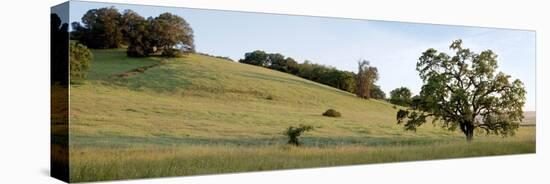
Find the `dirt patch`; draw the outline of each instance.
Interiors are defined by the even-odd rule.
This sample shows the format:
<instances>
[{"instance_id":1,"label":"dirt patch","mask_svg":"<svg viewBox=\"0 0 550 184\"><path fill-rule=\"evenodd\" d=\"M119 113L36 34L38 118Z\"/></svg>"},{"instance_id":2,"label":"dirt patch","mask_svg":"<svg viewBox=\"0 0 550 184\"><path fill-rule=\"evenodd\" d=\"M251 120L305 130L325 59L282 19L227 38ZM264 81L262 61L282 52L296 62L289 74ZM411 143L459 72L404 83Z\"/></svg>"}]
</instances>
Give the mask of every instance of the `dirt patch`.
<instances>
[{"instance_id":1,"label":"dirt patch","mask_svg":"<svg viewBox=\"0 0 550 184\"><path fill-rule=\"evenodd\" d=\"M127 71L123 73L112 75L116 77L120 77L124 78L128 77L141 73L143 73L149 69L155 67L166 64L168 62L162 61L159 62L159 63L147 66L140 67Z\"/></svg>"}]
</instances>

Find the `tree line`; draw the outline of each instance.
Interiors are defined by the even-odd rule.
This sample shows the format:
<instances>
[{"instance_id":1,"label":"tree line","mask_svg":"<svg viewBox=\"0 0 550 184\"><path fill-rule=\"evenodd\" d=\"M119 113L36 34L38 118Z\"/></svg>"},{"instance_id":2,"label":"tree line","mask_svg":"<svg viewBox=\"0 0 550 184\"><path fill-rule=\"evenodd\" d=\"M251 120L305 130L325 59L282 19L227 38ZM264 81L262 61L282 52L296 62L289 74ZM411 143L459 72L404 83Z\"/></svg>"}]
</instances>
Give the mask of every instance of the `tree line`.
<instances>
[{"instance_id":1,"label":"tree line","mask_svg":"<svg viewBox=\"0 0 550 184\"><path fill-rule=\"evenodd\" d=\"M357 74L353 72L339 70L333 67L314 63L307 60L302 63L298 63L295 59L283 55L279 53L269 53L259 50L245 53L244 58L239 60L239 62L252 65L260 66L294 75L313 81L356 94L358 97L365 98L384 99L386 98L385 94L378 85L375 84L379 77L377 68L373 66L366 60L361 60L359 63L359 71Z\"/></svg>"},{"instance_id":2,"label":"tree line","mask_svg":"<svg viewBox=\"0 0 550 184\"><path fill-rule=\"evenodd\" d=\"M92 9L88 10L83 16L81 20L82 23L76 22L72 23L71 39L76 40L89 48L96 49L106 49L127 47L127 55L133 57L144 57L156 55L171 57L176 57L186 53L195 51L193 30L189 24L181 17L170 13L163 13L156 17L151 17L145 18L131 10L125 10L121 13L115 7L104 7L106 8Z\"/></svg>"}]
</instances>

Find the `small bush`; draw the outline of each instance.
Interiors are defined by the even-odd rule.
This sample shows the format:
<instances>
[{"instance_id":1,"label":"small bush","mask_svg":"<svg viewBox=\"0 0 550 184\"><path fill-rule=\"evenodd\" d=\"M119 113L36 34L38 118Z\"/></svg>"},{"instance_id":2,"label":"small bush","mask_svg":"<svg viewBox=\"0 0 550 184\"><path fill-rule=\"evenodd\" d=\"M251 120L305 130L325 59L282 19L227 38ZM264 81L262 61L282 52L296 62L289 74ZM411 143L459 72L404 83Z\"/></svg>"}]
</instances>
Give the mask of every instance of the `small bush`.
<instances>
[{"instance_id":1,"label":"small bush","mask_svg":"<svg viewBox=\"0 0 550 184\"><path fill-rule=\"evenodd\" d=\"M341 117L341 113L336 111L337 110L332 109L328 109L327 111L322 114L323 116L332 117Z\"/></svg>"},{"instance_id":2,"label":"small bush","mask_svg":"<svg viewBox=\"0 0 550 184\"><path fill-rule=\"evenodd\" d=\"M291 126L287 128L287 129L284 133L287 137L288 135L289 140L287 143L291 145L300 146L301 144L298 138L302 133L313 130L314 129L312 126L306 125L300 125L297 127Z\"/></svg>"},{"instance_id":3,"label":"small bush","mask_svg":"<svg viewBox=\"0 0 550 184\"><path fill-rule=\"evenodd\" d=\"M271 95L269 95L265 98L268 100L273 100L275 98Z\"/></svg>"},{"instance_id":4,"label":"small bush","mask_svg":"<svg viewBox=\"0 0 550 184\"><path fill-rule=\"evenodd\" d=\"M88 70L93 57L92 52L84 45L71 41L69 45L70 45L69 55L70 69L70 76L72 80L77 79L85 79Z\"/></svg>"}]
</instances>

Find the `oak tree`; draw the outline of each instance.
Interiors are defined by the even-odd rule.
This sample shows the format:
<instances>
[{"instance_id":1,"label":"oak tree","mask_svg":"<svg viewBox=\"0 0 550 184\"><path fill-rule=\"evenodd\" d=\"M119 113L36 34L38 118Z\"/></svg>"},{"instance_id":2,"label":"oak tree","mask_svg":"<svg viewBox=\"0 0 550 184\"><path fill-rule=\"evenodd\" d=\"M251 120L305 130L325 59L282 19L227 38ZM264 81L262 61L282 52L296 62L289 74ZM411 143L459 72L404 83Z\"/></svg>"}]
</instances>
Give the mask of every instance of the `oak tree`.
<instances>
[{"instance_id":1,"label":"oak tree","mask_svg":"<svg viewBox=\"0 0 550 184\"><path fill-rule=\"evenodd\" d=\"M398 110L397 119L398 124L403 124L406 130L415 130L431 118L433 124L440 124L445 128L452 131L458 128L464 133L468 141L473 140L474 130L480 130L488 134L505 135L513 135L523 118L523 107L526 102L524 84L518 79L512 80L511 76L498 71L497 56L492 50L485 50L478 54L462 46L462 40L456 40L451 44L450 49L455 52L453 57L431 48L425 51L419 59L416 68L423 82L420 94L414 99L410 108Z\"/></svg>"}]
</instances>

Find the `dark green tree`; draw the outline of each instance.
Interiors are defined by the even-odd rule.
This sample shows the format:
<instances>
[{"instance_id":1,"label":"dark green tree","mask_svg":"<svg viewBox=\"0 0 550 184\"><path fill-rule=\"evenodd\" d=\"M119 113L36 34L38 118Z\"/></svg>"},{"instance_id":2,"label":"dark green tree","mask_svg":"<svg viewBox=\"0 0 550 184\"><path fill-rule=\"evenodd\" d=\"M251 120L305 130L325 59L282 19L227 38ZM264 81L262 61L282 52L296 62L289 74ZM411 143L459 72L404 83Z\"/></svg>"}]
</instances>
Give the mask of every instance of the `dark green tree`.
<instances>
[{"instance_id":1,"label":"dark green tree","mask_svg":"<svg viewBox=\"0 0 550 184\"><path fill-rule=\"evenodd\" d=\"M88 47L98 49L114 48L118 48L122 45L123 41L123 35L121 31L120 20L121 22L121 15L116 8L112 7L107 8L93 9L87 11L83 16L81 20L83 25L77 22L72 23L73 30L72 39L79 40L80 43L84 44Z\"/></svg>"},{"instance_id":2,"label":"dark green tree","mask_svg":"<svg viewBox=\"0 0 550 184\"><path fill-rule=\"evenodd\" d=\"M132 10L126 9L128 10L124 10L121 16L121 18L119 22L120 26L120 29L123 36L123 43L127 45L129 45L130 44L131 38L134 39L136 34L139 30L139 26L144 25L145 21L145 18L140 15L136 12Z\"/></svg>"},{"instance_id":3,"label":"dark green tree","mask_svg":"<svg viewBox=\"0 0 550 184\"><path fill-rule=\"evenodd\" d=\"M399 110L397 114L397 124L404 124L405 129L415 131L417 127L425 123L429 117L433 118L432 123L441 123L444 128L452 131L458 128L464 133L469 143L473 138L475 130L480 129L486 133L506 136L514 134L523 118L523 107L525 103L525 91L523 83L517 79L512 81L511 76L497 71L497 56L492 50L485 50L478 54L462 47L462 40L455 40L450 47L455 53L453 57L431 48L421 54L416 68L424 84L419 95L413 99L413 103L410 108Z\"/></svg>"},{"instance_id":4,"label":"dark green tree","mask_svg":"<svg viewBox=\"0 0 550 184\"><path fill-rule=\"evenodd\" d=\"M297 127L291 126L287 128L287 129L284 133L289 139L288 144L299 146L301 145L301 142L299 140L299 135L300 137L302 133L313 130L313 127L308 125L300 125Z\"/></svg>"},{"instance_id":5,"label":"dark green tree","mask_svg":"<svg viewBox=\"0 0 550 184\"><path fill-rule=\"evenodd\" d=\"M161 54L163 56L173 57L180 56L183 54L195 51L194 40L194 36L193 31L191 27L183 18L173 14L168 13L161 14L150 22L149 33L150 31L149 39L153 41L155 46Z\"/></svg>"},{"instance_id":6,"label":"dark green tree","mask_svg":"<svg viewBox=\"0 0 550 184\"><path fill-rule=\"evenodd\" d=\"M389 98L390 103L402 106L408 106L412 103L412 99L411 98L412 94L410 90L408 88L404 87L400 87L390 91L390 100Z\"/></svg>"},{"instance_id":7,"label":"dark green tree","mask_svg":"<svg viewBox=\"0 0 550 184\"><path fill-rule=\"evenodd\" d=\"M244 59L240 59L239 62L242 63L260 66L269 66L268 60L269 56L266 52L260 50L256 50L256 51L245 53L245 55Z\"/></svg>"},{"instance_id":8,"label":"dark green tree","mask_svg":"<svg viewBox=\"0 0 550 184\"><path fill-rule=\"evenodd\" d=\"M287 57L286 58L282 55L277 53L278 54L269 54L268 57L268 62L269 68L283 72L287 73L296 74L298 69L298 64L293 58Z\"/></svg>"},{"instance_id":9,"label":"dark green tree","mask_svg":"<svg viewBox=\"0 0 550 184\"><path fill-rule=\"evenodd\" d=\"M376 85L373 85L373 87L370 92L370 94L371 98L381 100L385 100L386 98L386 96L385 92L381 90L380 86Z\"/></svg>"},{"instance_id":10,"label":"dark green tree","mask_svg":"<svg viewBox=\"0 0 550 184\"><path fill-rule=\"evenodd\" d=\"M157 52L156 43L152 34L151 26L152 18L146 20L138 14L130 10L126 10L122 17L123 29L123 33L125 36L126 41L128 45L127 51L127 55L133 57L142 57L149 56Z\"/></svg>"}]
</instances>

